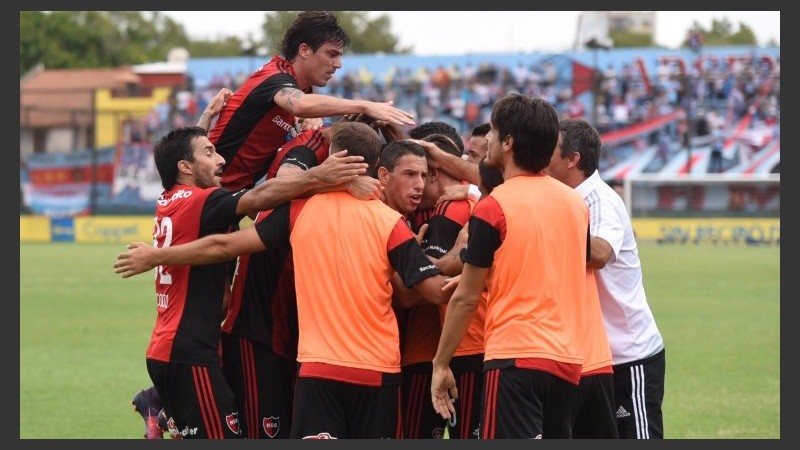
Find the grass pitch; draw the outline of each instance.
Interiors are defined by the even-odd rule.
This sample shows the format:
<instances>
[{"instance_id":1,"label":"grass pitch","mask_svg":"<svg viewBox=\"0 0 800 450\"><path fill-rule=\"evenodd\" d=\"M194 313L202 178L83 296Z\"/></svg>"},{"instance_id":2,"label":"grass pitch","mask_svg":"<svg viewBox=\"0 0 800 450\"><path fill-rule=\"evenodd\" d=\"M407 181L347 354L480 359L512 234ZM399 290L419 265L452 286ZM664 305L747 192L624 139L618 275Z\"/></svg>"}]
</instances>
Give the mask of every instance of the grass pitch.
<instances>
[{"instance_id":1,"label":"grass pitch","mask_svg":"<svg viewBox=\"0 0 800 450\"><path fill-rule=\"evenodd\" d=\"M135 392L150 385L143 356L155 318L153 277L150 273L123 280L112 271L116 255L124 250L123 244L20 244L20 439L137 439L143 437L143 422L129 403ZM775 246L711 246L642 244L640 248L646 293L666 343L666 379L664 409L666 439L780 438L780 248Z\"/></svg>"}]
</instances>

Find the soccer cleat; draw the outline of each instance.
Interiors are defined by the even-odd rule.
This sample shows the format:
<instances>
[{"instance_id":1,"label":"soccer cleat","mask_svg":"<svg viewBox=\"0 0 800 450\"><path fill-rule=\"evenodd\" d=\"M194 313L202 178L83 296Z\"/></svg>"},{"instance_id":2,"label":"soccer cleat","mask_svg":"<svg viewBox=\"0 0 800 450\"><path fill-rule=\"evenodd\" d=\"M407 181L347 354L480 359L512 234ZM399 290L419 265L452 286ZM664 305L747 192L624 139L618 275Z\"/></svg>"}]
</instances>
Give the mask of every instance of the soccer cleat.
<instances>
[{"instance_id":1,"label":"soccer cleat","mask_svg":"<svg viewBox=\"0 0 800 450\"><path fill-rule=\"evenodd\" d=\"M168 430L168 419L166 415L165 409L162 407L159 412L158 417L158 425L161 429L162 430Z\"/></svg>"},{"instance_id":2,"label":"soccer cleat","mask_svg":"<svg viewBox=\"0 0 800 450\"><path fill-rule=\"evenodd\" d=\"M163 439L163 430L159 425L159 414L162 409L160 397L154 387L138 392L131 401L135 411L141 415L145 423L145 431L144 438L149 439Z\"/></svg>"}]
</instances>

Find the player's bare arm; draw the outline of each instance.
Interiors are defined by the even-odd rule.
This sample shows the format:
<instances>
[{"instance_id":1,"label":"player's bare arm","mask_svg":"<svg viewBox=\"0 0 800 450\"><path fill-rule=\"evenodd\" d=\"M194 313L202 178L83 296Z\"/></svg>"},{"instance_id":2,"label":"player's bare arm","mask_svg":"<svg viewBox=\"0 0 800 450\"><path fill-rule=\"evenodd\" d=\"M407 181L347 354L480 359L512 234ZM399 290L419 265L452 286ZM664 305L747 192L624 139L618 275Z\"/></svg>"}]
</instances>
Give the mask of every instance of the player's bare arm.
<instances>
[{"instance_id":1,"label":"player's bare arm","mask_svg":"<svg viewBox=\"0 0 800 450\"><path fill-rule=\"evenodd\" d=\"M590 257L587 263L587 267L591 269L602 269L609 262L610 262L614 254L611 245L604 239L599 237L591 236L590 239Z\"/></svg>"},{"instance_id":2,"label":"player's bare arm","mask_svg":"<svg viewBox=\"0 0 800 450\"><path fill-rule=\"evenodd\" d=\"M440 168L449 174L454 178L477 185L480 183L480 177L477 165L463 159L457 156L448 153L438 147L434 143L422 140L412 140L412 141L418 143L425 149L427 153L434 161L440 165Z\"/></svg>"},{"instance_id":3,"label":"player's bare arm","mask_svg":"<svg viewBox=\"0 0 800 450\"><path fill-rule=\"evenodd\" d=\"M157 266L198 265L217 263L235 259L239 255L253 253L267 249L253 226L231 233L212 234L185 244L156 248L144 242L134 242L128 245L126 251L118 255L114 267L115 273L120 274L124 279L150 270Z\"/></svg>"},{"instance_id":4,"label":"player's bare arm","mask_svg":"<svg viewBox=\"0 0 800 450\"><path fill-rule=\"evenodd\" d=\"M323 163L308 170L298 173L269 179L255 188L245 192L237 205L237 213L247 215L274 208L279 205L295 198L318 192L328 186L339 186L339 190L345 189L344 184L367 172L368 164L362 162L364 157L358 156L346 156L346 149L329 156Z\"/></svg>"},{"instance_id":5,"label":"player's bare arm","mask_svg":"<svg viewBox=\"0 0 800 450\"><path fill-rule=\"evenodd\" d=\"M201 115L196 126L209 130L212 121L223 109L228 100L234 93L228 88L222 88L209 103Z\"/></svg>"},{"instance_id":6,"label":"player's bare arm","mask_svg":"<svg viewBox=\"0 0 800 450\"><path fill-rule=\"evenodd\" d=\"M457 281L453 279L449 280L450 284L457 284L448 304L439 343L436 354L432 361L431 397L434 409L445 419L449 419L455 410L450 399L458 397L455 381L449 367L450 362L456 349L466 333L479 303L485 282L490 269L477 267L466 263L462 272Z\"/></svg>"},{"instance_id":7,"label":"player's bare arm","mask_svg":"<svg viewBox=\"0 0 800 450\"><path fill-rule=\"evenodd\" d=\"M344 99L326 95L314 94L307 94L297 88L286 87L279 90L274 97L274 102L297 117L310 118L328 117L349 114L365 114L377 120L383 120L396 125L414 125L413 114L394 107L391 102L374 102L363 100Z\"/></svg>"},{"instance_id":8,"label":"player's bare arm","mask_svg":"<svg viewBox=\"0 0 800 450\"><path fill-rule=\"evenodd\" d=\"M301 90L291 87L281 88L275 95L274 101L284 108L296 115L299 116L295 111L295 107L300 99L304 94ZM306 118L311 116L302 116Z\"/></svg>"}]
</instances>

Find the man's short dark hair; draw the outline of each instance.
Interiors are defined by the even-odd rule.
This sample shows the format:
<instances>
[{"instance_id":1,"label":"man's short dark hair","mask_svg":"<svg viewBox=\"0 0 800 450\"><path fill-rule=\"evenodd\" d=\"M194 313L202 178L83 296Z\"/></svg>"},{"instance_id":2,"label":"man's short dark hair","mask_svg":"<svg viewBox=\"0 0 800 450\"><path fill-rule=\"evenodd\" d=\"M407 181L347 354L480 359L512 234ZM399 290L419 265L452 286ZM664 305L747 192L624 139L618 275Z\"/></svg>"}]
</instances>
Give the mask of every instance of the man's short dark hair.
<instances>
[{"instance_id":1,"label":"man's short dark hair","mask_svg":"<svg viewBox=\"0 0 800 450\"><path fill-rule=\"evenodd\" d=\"M471 133L471 136L478 136L483 137L487 135L491 128L490 123L484 123L474 127Z\"/></svg>"},{"instance_id":2,"label":"man's short dark hair","mask_svg":"<svg viewBox=\"0 0 800 450\"><path fill-rule=\"evenodd\" d=\"M194 159L192 142L196 138L202 136L206 136L206 129L196 126L189 126L175 129L171 131L161 138L155 145L153 151L154 160L163 186L165 190L169 190L173 188L177 181L178 171L177 165L182 159L193 163Z\"/></svg>"},{"instance_id":3,"label":"man's short dark hair","mask_svg":"<svg viewBox=\"0 0 800 450\"><path fill-rule=\"evenodd\" d=\"M463 141L457 130L453 126L441 121L432 121L420 125L410 130L409 135L411 138L420 140L429 135L439 133L437 134L442 134L452 139L455 144L457 145L460 152L459 155L463 153L464 147Z\"/></svg>"},{"instance_id":4,"label":"man's short dark hair","mask_svg":"<svg viewBox=\"0 0 800 450\"><path fill-rule=\"evenodd\" d=\"M422 146L409 140L398 140L387 143L382 149L376 169L382 167L386 168L389 172L393 171L398 160L405 155L412 155L424 158L426 157L426 151Z\"/></svg>"},{"instance_id":5,"label":"man's short dark hair","mask_svg":"<svg viewBox=\"0 0 800 450\"><path fill-rule=\"evenodd\" d=\"M565 157L569 156L570 152L575 152L580 155L580 159L577 168L580 169L586 178L592 175L599 167L600 151L602 144L601 138L598 132L592 125L585 121L578 119L567 118L559 121L559 125L561 156Z\"/></svg>"},{"instance_id":6,"label":"man's short dark hair","mask_svg":"<svg viewBox=\"0 0 800 450\"><path fill-rule=\"evenodd\" d=\"M510 93L501 98L494 104L491 116L491 128L497 133L496 139L503 142L510 137L513 141L513 161L516 166L528 172L537 173L542 171L548 166L558 142L559 132L558 114L552 104L539 97L528 97L518 93Z\"/></svg>"},{"instance_id":7,"label":"man's short dark hair","mask_svg":"<svg viewBox=\"0 0 800 450\"><path fill-rule=\"evenodd\" d=\"M382 140L376 131L368 125L361 122L345 122L336 122L331 129L331 142L330 146L331 152L336 152L347 149L347 156L362 156L371 169L376 167L382 144Z\"/></svg>"},{"instance_id":8,"label":"man's short dark hair","mask_svg":"<svg viewBox=\"0 0 800 450\"><path fill-rule=\"evenodd\" d=\"M423 137L422 140L434 143L438 147L447 153L460 157L461 154L457 146L453 141L454 140L443 134L436 133Z\"/></svg>"},{"instance_id":9,"label":"man's short dark hair","mask_svg":"<svg viewBox=\"0 0 800 450\"><path fill-rule=\"evenodd\" d=\"M307 43L315 53L324 43L340 44L346 49L350 43L350 38L347 32L339 25L336 15L329 11L303 11L298 14L284 35L281 45L281 54L290 61L297 56L300 44Z\"/></svg>"}]
</instances>

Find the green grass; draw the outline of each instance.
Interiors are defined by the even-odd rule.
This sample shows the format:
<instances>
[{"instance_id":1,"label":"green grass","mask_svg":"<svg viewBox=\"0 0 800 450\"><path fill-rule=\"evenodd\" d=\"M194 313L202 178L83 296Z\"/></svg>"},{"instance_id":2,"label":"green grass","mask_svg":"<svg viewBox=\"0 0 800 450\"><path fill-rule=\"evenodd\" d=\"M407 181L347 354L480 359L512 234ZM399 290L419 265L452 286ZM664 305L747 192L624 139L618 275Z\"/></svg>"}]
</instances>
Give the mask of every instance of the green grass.
<instances>
[{"instance_id":1,"label":"green grass","mask_svg":"<svg viewBox=\"0 0 800 450\"><path fill-rule=\"evenodd\" d=\"M659 327L665 340L667 366L664 406L665 435L678 438L780 438L780 247L698 246L665 246L647 245L640 247L646 292Z\"/></svg>"},{"instance_id":2,"label":"green grass","mask_svg":"<svg viewBox=\"0 0 800 450\"><path fill-rule=\"evenodd\" d=\"M147 274L123 280L113 272L112 264L124 244L20 244L20 439L122 438L137 439L143 435L143 423L129 403L135 392L150 385L144 362L144 354L155 317L153 278ZM646 292L667 347L667 369L664 406L665 437L672 439L693 438L780 438L780 247L700 246L660 246L645 243L640 246Z\"/></svg>"},{"instance_id":3,"label":"green grass","mask_svg":"<svg viewBox=\"0 0 800 450\"><path fill-rule=\"evenodd\" d=\"M155 318L152 275L144 275L124 280L115 274L112 267L117 253L124 251L124 245L96 244L20 244L20 438L140 438L144 429L140 416L134 413L129 402L137 390L151 385L145 366L144 355Z\"/></svg>"}]
</instances>

